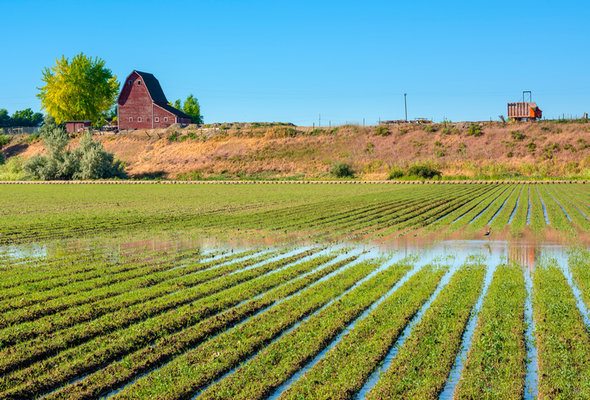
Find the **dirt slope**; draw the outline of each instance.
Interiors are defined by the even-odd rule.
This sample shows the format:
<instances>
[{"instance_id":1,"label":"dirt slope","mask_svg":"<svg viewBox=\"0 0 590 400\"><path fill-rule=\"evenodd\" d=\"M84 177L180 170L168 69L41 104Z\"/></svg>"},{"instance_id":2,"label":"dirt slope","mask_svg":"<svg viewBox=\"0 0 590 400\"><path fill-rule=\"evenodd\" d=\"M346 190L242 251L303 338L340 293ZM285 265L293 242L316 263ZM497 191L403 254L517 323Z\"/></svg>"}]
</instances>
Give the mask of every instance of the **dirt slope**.
<instances>
[{"instance_id":1,"label":"dirt slope","mask_svg":"<svg viewBox=\"0 0 590 400\"><path fill-rule=\"evenodd\" d=\"M561 176L586 175L590 166L590 123L576 123L538 122L513 124L483 123L475 125L466 123L420 126L407 124L384 127L365 127L351 126L317 129L287 126L257 126L237 124L202 128L172 128L166 131L138 131L95 136L106 148L126 163L128 172L134 176L158 176L171 178L228 177L303 177L312 178L327 177L333 163L343 162L351 164L361 179L385 179L394 165L404 167L413 163L426 161L434 163L448 176L484 177L521 176ZM36 142L28 145L21 141L4 150L11 155L17 154L26 157L43 152L42 142Z\"/></svg>"}]
</instances>

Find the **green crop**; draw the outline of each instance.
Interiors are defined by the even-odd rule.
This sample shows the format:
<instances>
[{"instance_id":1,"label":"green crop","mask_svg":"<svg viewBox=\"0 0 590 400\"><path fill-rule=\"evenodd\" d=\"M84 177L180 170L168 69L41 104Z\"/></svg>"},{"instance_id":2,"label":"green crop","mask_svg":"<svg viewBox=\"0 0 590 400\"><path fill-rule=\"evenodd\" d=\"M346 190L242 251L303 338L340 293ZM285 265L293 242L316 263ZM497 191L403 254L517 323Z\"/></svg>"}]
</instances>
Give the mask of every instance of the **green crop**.
<instances>
[{"instance_id":1,"label":"green crop","mask_svg":"<svg viewBox=\"0 0 590 400\"><path fill-rule=\"evenodd\" d=\"M524 308L526 293L523 272L520 266L512 264L497 267L484 302L478 316L478 323L472 341L472 345L460 380L455 393L455 399L522 399L524 392L525 360L526 354L524 339Z\"/></svg>"}]
</instances>

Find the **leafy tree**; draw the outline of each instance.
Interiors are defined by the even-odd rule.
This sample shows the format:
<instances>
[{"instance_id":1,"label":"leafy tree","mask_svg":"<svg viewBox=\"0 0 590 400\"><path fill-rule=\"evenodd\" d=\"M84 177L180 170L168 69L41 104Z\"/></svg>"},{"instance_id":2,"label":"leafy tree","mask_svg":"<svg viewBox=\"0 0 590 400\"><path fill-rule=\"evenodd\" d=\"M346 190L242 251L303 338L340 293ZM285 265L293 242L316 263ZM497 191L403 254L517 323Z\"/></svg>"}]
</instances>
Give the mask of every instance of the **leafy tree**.
<instances>
[{"instance_id":1,"label":"leafy tree","mask_svg":"<svg viewBox=\"0 0 590 400\"><path fill-rule=\"evenodd\" d=\"M57 60L53 67L44 69L42 79L45 84L40 90L38 96L41 100L43 107L59 124L69 120L89 120L94 123L98 122L103 114L113 106L119 89L119 84L116 77L112 74L111 70L105 67L105 61L99 58L92 58L80 53L71 60L63 56Z\"/></svg>"},{"instance_id":2,"label":"leafy tree","mask_svg":"<svg viewBox=\"0 0 590 400\"><path fill-rule=\"evenodd\" d=\"M39 126L43 120L43 114L33 112L30 108L26 108L28 109L15 111L11 117L6 109L0 109L0 127L28 127Z\"/></svg>"},{"instance_id":3,"label":"leafy tree","mask_svg":"<svg viewBox=\"0 0 590 400\"><path fill-rule=\"evenodd\" d=\"M194 124L203 124L203 117L200 111L200 106L198 101L192 94L187 97L184 103L183 108L183 112L190 116Z\"/></svg>"},{"instance_id":4,"label":"leafy tree","mask_svg":"<svg viewBox=\"0 0 590 400\"><path fill-rule=\"evenodd\" d=\"M43 114L38 112L34 112L29 108L23 110L15 111L11 118L11 126L33 127L38 126L43 122Z\"/></svg>"},{"instance_id":5,"label":"leafy tree","mask_svg":"<svg viewBox=\"0 0 590 400\"><path fill-rule=\"evenodd\" d=\"M186 114L191 117L193 124L203 124L203 117L200 111L200 105L197 98L190 94L183 103L179 98L172 105L179 110L183 111Z\"/></svg>"},{"instance_id":6,"label":"leafy tree","mask_svg":"<svg viewBox=\"0 0 590 400\"><path fill-rule=\"evenodd\" d=\"M11 119L7 110L5 109L0 109L0 127L9 127L11 122Z\"/></svg>"}]
</instances>

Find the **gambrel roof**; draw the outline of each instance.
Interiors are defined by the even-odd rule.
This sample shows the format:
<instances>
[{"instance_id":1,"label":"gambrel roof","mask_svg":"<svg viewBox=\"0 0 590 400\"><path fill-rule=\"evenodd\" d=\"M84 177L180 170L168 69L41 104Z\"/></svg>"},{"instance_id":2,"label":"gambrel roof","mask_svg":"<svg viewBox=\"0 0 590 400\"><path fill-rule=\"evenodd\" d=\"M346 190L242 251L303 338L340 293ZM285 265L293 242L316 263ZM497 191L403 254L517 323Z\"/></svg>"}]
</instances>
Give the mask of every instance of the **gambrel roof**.
<instances>
[{"instance_id":1,"label":"gambrel roof","mask_svg":"<svg viewBox=\"0 0 590 400\"><path fill-rule=\"evenodd\" d=\"M157 78L153 74L136 70L135 70L127 77L126 82L134 74L139 75L142 79L149 94L154 104L167 111L177 116L177 117L190 119L192 118L180 110L170 105ZM119 96L119 100L124 91L122 90Z\"/></svg>"}]
</instances>

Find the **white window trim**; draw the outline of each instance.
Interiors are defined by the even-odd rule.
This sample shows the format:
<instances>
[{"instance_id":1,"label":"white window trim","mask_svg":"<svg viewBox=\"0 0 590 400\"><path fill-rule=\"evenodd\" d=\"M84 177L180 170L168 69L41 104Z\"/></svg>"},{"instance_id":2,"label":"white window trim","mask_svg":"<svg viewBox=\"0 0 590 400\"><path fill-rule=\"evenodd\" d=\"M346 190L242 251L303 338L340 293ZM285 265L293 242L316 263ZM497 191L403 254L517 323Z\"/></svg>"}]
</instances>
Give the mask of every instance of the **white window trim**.
<instances>
[{"instance_id":1,"label":"white window trim","mask_svg":"<svg viewBox=\"0 0 590 400\"><path fill-rule=\"evenodd\" d=\"M154 117L154 122L159 122L159 117Z\"/></svg>"},{"instance_id":2,"label":"white window trim","mask_svg":"<svg viewBox=\"0 0 590 400\"><path fill-rule=\"evenodd\" d=\"M164 122L168 122L168 117L164 117Z\"/></svg>"}]
</instances>

